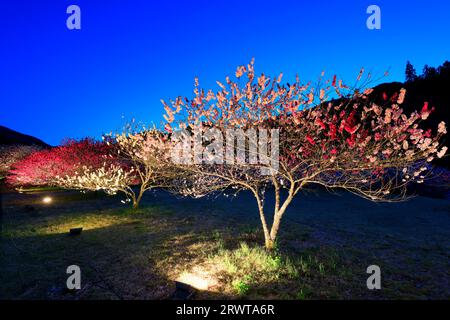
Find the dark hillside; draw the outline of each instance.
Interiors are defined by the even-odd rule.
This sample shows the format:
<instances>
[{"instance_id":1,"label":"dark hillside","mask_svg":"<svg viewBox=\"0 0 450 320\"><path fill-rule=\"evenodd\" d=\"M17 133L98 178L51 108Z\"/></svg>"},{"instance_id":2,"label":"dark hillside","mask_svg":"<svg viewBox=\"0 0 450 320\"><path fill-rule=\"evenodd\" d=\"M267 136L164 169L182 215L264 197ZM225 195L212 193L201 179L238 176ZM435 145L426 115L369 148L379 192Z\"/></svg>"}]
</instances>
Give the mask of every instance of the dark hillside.
<instances>
[{"instance_id":1,"label":"dark hillside","mask_svg":"<svg viewBox=\"0 0 450 320\"><path fill-rule=\"evenodd\" d=\"M32 136L20 133L16 131L0 125L0 145L34 145L41 146L45 148L49 148L51 146L39 139Z\"/></svg>"},{"instance_id":2,"label":"dark hillside","mask_svg":"<svg viewBox=\"0 0 450 320\"><path fill-rule=\"evenodd\" d=\"M425 67L424 72L421 76L407 76L407 81L404 83L398 82L386 83L376 86L372 95L376 102L382 103L384 91L389 96L397 92L404 87L407 91L403 106L406 111L411 110L420 110L423 106L424 102L428 102L430 107L435 107L435 111L430 116L424 124L428 128L435 129L440 121L445 121L448 125L450 122L450 62L446 61L443 65L437 68Z\"/></svg>"},{"instance_id":3,"label":"dark hillside","mask_svg":"<svg viewBox=\"0 0 450 320\"><path fill-rule=\"evenodd\" d=\"M435 109L427 120L422 123L424 129L429 129L436 130L439 122L444 121L449 127L450 123L450 62L447 61L437 68L425 66L422 76L417 76L411 64L407 64L406 81L405 83L398 82L384 83L374 87L371 97L375 102L382 105L386 103L383 97L385 92L388 97L390 97L399 91L402 87L407 90L404 102L402 106L407 114L415 110L420 111L426 101L429 103L429 107L434 107ZM443 165L450 167L449 158L447 157L436 161L437 164Z\"/></svg>"}]
</instances>

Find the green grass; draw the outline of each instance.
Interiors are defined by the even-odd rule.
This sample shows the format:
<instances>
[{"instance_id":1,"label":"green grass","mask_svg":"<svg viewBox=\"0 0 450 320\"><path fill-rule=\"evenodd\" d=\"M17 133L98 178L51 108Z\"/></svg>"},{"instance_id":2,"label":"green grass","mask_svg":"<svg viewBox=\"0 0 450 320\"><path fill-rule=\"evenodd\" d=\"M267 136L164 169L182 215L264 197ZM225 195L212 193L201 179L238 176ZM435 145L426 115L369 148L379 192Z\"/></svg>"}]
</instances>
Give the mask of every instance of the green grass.
<instances>
[{"instance_id":1,"label":"green grass","mask_svg":"<svg viewBox=\"0 0 450 320\"><path fill-rule=\"evenodd\" d=\"M80 293L81 298L134 298L134 292L140 292L149 298L169 297L177 276L194 268L202 268L208 272L208 276L217 280L218 288L211 292L201 292L199 297L212 298L218 295L223 298L235 297L263 298L268 296L278 298L295 298L300 288L301 278L316 270L320 274L318 259L308 255L292 258L278 251L267 252L260 244L258 228L235 234L231 227L223 223L224 228L214 229L207 227L217 223L209 218L181 217L172 211L156 206L150 206L136 210L125 208L79 213L46 212L36 216L6 216L1 246L3 254L0 258L0 273L3 279L0 297L41 299L54 298L74 298L64 294L65 268L72 263L80 265L87 288ZM81 236L73 237L68 235L69 228L84 227ZM283 292L273 293L272 287L282 288Z\"/></svg>"},{"instance_id":2,"label":"green grass","mask_svg":"<svg viewBox=\"0 0 450 320\"><path fill-rule=\"evenodd\" d=\"M224 283L230 285L234 291L239 295L244 295L248 293L252 286L257 287L262 284L275 282L281 279L293 279L298 277L298 273L297 268L288 258L284 258L276 252L268 252L262 247L258 245L251 247L246 242L241 242L235 250L223 249L223 244L219 242L219 248L218 253L209 259L210 263L215 265L221 277L225 279Z\"/></svg>"},{"instance_id":3,"label":"green grass","mask_svg":"<svg viewBox=\"0 0 450 320\"><path fill-rule=\"evenodd\" d=\"M21 208L28 198L21 199L20 205L12 206L10 202L6 207L0 249L0 298L41 299L162 299L170 297L174 289L174 282L180 275L193 273L215 284L212 288L198 293L197 298L213 299L217 298L278 299L341 299L356 298L360 299L419 298L430 296L436 290L430 285L418 288L408 279L422 277L422 281L435 281L430 275L416 275L404 269L404 265L415 265L416 261L404 257L402 264L355 246L345 247L330 246L320 242L314 243L313 229L296 228L287 225L281 232L281 237L276 250L269 252L264 249L261 228L257 223L237 227L236 222L223 217L189 214L182 210L178 211L159 205L151 205L135 210L125 207L102 209L97 197L86 198L83 202L73 194L55 193L55 205L47 206L36 204L36 210L28 214ZM365 286L366 274L364 269L375 261L384 265L382 285L386 288L379 292L369 292ZM65 292L66 268L71 264L78 264L82 270L82 290L74 294ZM69 228L84 227L80 236L72 237L68 235ZM445 254L445 249L436 247L437 253ZM405 252L396 250L395 257L401 256ZM61 204L72 204L68 209ZM299 247L297 243L309 245Z\"/></svg>"}]
</instances>

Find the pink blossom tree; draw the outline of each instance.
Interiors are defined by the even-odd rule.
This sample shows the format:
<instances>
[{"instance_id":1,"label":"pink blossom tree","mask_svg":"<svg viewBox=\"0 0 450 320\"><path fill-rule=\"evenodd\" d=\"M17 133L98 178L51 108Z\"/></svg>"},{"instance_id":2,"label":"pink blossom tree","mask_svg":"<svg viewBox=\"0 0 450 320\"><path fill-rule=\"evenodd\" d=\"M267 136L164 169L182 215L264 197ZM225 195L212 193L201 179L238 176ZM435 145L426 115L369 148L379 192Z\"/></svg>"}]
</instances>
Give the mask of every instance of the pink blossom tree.
<instances>
[{"instance_id":1,"label":"pink blossom tree","mask_svg":"<svg viewBox=\"0 0 450 320\"><path fill-rule=\"evenodd\" d=\"M298 76L293 84L282 84L282 74L272 79L265 75L255 76L253 61L246 66L237 67L236 80L227 77L225 83L217 82L219 90L203 90L196 78L193 98L177 98L169 103L163 102L166 113L165 132L174 133L180 130L191 130L200 126L217 129L225 135L227 130L264 131L261 129L279 129L279 146L275 145L272 140L263 148L257 148L258 163L243 161L213 162L184 161L174 163L179 174L172 191L185 195L199 197L215 192L249 190L255 197L264 234L266 249L272 249L276 241L282 218L295 196L308 185L315 184L330 188L342 188L373 201L393 201L405 199L407 184L412 182L421 183L426 176L427 164L435 158L444 156L447 148L441 145L441 139L446 132L445 124L441 123L436 132L422 130L419 126L420 121L425 120L432 111L426 103L420 112L405 113L401 106L406 92L403 88L395 97L386 100L385 105L378 105L369 100L368 96L373 89L358 89L369 81L370 75L365 76L362 69L357 78L357 84L350 88L335 76L328 80L324 80L324 72L316 85L301 83ZM275 193L272 224L268 223L267 215L268 209L264 204L265 194L270 189ZM203 139L197 146L202 154L211 153L210 145L221 139L217 136L212 139ZM251 155L252 145L257 144L254 134L246 134L247 141L244 147L247 161ZM279 156L276 168L271 161L264 161L269 149ZM223 158L222 150L218 150L215 155Z\"/></svg>"}]
</instances>

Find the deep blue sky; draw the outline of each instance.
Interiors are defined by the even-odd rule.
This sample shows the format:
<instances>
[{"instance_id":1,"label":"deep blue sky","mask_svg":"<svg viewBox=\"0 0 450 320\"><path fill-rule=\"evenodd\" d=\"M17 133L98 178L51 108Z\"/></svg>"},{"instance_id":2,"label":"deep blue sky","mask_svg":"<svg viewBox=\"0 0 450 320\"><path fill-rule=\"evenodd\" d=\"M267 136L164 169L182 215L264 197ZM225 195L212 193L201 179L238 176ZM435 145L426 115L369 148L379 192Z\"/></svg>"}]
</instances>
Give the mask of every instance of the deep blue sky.
<instances>
[{"instance_id":1,"label":"deep blue sky","mask_svg":"<svg viewBox=\"0 0 450 320\"><path fill-rule=\"evenodd\" d=\"M70 0L0 1L0 124L37 137L55 146L65 137L99 136L103 132L120 129L125 119L135 118L146 123L160 123L163 109L159 100L192 94L193 77L198 76L202 85L216 87L215 80L233 74L237 65L249 62L253 56L256 60L256 71L272 75L283 72L288 80L298 73L303 80L314 80L324 69L329 75L335 73L344 79L353 80L362 66L381 75L390 66L392 75L385 81L403 81L405 62L409 59L420 72L424 64L435 66L450 58L450 0L410 1L377 0L269 1L217 1L212 0L196 1ZM82 14L82 30L71 31L66 28L66 7L71 4L79 4ZM382 30L367 30L366 25L366 8L372 3L381 6Z\"/></svg>"}]
</instances>

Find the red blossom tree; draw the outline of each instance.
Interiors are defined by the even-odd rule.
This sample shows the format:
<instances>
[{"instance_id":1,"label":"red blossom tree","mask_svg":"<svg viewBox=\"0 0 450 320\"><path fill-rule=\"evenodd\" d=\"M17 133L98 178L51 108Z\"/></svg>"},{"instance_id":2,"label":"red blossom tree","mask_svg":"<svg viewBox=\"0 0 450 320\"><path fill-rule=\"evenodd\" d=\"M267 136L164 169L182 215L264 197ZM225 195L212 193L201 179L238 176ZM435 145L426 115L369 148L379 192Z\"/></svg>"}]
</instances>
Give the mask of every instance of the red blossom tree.
<instances>
[{"instance_id":1,"label":"red blossom tree","mask_svg":"<svg viewBox=\"0 0 450 320\"><path fill-rule=\"evenodd\" d=\"M357 76L358 84L350 88L335 76L325 81L323 72L317 85L302 84L298 77L293 84L281 84L282 75L272 78L263 75L255 77L253 61L249 65L237 67L236 82L227 77L225 84L217 82L220 88L217 92L201 89L196 78L193 99L179 97L169 103L163 102L166 112L165 131L170 132L193 128L201 124L206 127L213 127L225 133L226 130L279 129L279 168L274 168L271 162L253 164L240 162L215 164L205 163L176 163L179 177L172 189L184 195L203 196L213 192L249 190L255 196L264 233L266 249L272 249L276 240L281 220L289 205L301 189L310 184L317 184L329 188L342 188L373 201L393 201L405 198L406 185L411 182L421 183L432 159L445 155L447 147L442 147L440 140L446 132L445 124L441 123L436 132L420 130L419 122L426 119L432 110L425 104L420 112L405 114L401 106L406 92L403 88L400 93L390 98L386 97L384 105L378 105L369 100L368 96L373 89L357 89L369 81L370 75L362 79L364 70ZM275 197L272 225L268 224L266 207L263 202L266 190L273 190ZM203 141L200 147L203 153L212 141ZM266 150L258 150L259 159L266 157ZM248 135L247 152L252 142ZM272 174L262 174L261 167Z\"/></svg>"},{"instance_id":2,"label":"red blossom tree","mask_svg":"<svg viewBox=\"0 0 450 320\"><path fill-rule=\"evenodd\" d=\"M114 163L116 159L112 156L111 147L103 142L99 142L89 138L86 138L78 141L74 140L68 140L62 145L51 149L38 151L32 153L26 157L12 165L7 178L7 183L15 187L26 186L56 186L58 177L69 175L73 175L85 166L92 168L100 168L106 163Z\"/></svg>"}]
</instances>

